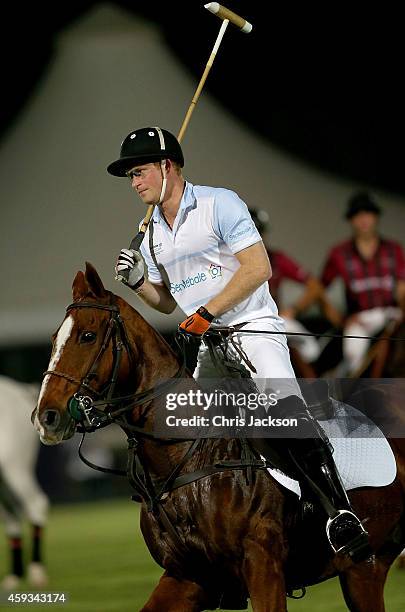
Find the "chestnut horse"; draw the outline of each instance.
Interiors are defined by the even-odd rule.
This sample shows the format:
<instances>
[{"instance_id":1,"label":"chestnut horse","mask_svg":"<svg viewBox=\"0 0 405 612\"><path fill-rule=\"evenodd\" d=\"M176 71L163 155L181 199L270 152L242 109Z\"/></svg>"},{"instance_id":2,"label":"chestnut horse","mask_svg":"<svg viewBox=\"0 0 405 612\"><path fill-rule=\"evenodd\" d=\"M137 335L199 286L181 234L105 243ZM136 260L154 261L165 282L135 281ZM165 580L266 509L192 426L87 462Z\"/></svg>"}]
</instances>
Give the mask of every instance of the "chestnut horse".
<instances>
[{"instance_id":1,"label":"chestnut horse","mask_svg":"<svg viewBox=\"0 0 405 612\"><path fill-rule=\"evenodd\" d=\"M183 372L179 359L162 337L126 302L105 289L95 269L86 263L86 273L78 272L73 283L73 301L54 339L51 359L32 418L44 444L57 444L72 436L78 425L78 414L82 415L81 428L88 429L114 421L118 421L129 437L130 477L138 495L142 498L141 529L150 553L165 572L141 612L195 612L219 607L246 609L248 596L255 612L286 612L286 594L292 589L316 583L339 575L348 609L359 612L384 612L383 589L388 569L405 544L404 516L405 448L401 440L395 450L399 469L395 481L387 487L360 489L350 492L350 499L359 517L366 520L374 555L371 560L355 565L346 558L333 557L325 535L325 516L316 508L305 514L295 496L273 480L265 469L242 469L244 444L237 439L167 440L155 438L152 433L154 416L159 407L163 410L162 395L168 387L158 381L169 379L173 390ZM228 468L217 466L228 461Z\"/></svg>"}]
</instances>

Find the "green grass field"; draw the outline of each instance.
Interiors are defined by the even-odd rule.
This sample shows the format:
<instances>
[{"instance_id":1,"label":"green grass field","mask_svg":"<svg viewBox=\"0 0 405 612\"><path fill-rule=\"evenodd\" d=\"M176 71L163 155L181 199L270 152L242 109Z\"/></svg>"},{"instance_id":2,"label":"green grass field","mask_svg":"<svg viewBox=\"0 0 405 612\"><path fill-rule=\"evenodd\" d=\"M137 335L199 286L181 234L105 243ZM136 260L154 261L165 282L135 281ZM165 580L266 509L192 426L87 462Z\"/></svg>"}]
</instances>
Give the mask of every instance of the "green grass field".
<instances>
[{"instance_id":1,"label":"green grass field","mask_svg":"<svg viewBox=\"0 0 405 612\"><path fill-rule=\"evenodd\" d=\"M77 505L53 507L46 535L45 550L51 581L48 592L65 592L69 599L65 605L0 605L0 609L8 610L33 608L39 610L64 610L70 612L135 612L141 609L154 587L162 571L150 557L139 530L139 506L128 500L121 500ZM339 590L338 580L333 580L310 588L305 598L299 601L289 600L288 606L289 612L343 612L346 608ZM390 573L386 589L386 612L403 612L405 608L405 574L394 567ZM6 547L4 537L0 549L0 577L6 572ZM30 590L25 585L21 591Z\"/></svg>"}]
</instances>

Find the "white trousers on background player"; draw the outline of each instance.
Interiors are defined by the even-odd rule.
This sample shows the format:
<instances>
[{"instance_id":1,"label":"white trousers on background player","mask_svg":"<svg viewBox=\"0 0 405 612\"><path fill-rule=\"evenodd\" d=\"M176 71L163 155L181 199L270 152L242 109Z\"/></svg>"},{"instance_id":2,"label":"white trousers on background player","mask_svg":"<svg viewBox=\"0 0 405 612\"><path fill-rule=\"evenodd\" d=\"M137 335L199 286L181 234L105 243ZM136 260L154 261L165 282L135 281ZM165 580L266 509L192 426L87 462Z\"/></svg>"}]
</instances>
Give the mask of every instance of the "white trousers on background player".
<instances>
[{"instance_id":1,"label":"white trousers on background player","mask_svg":"<svg viewBox=\"0 0 405 612\"><path fill-rule=\"evenodd\" d=\"M399 321L402 315L400 309L395 307L379 307L360 312L356 314L356 320L351 323L344 328L344 334L349 335L368 336L373 335L381 331L387 324L391 320ZM369 340L365 340L354 338L343 338L343 356L347 371L351 374L355 372L361 365L370 344Z\"/></svg>"},{"instance_id":2,"label":"white trousers on background player","mask_svg":"<svg viewBox=\"0 0 405 612\"><path fill-rule=\"evenodd\" d=\"M279 390L279 399L293 395L301 396L301 391L291 364L289 351L287 345L286 338L283 334L279 335L246 333L247 330L272 331L285 332L284 325L269 318L261 318L250 322L243 327L244 332L235 332L232 336L233 341L246 356L256 371L251 371L238 352L230 343L228 350L232 357L247 368L250 372L251 377L255 379L259 392L272 392ZM212 361L208 347L202 342L198 353L197 364L194 374L194 378L220 378L218 370Z\"/></svg>"},{"instance_id":3,"label":"white trousers on background player","mask_svg":"<svg viewBox=\"0 0 405 612\"><path fill-rule=\"evenodd\" d=\"M304 360L309 363L313 362L319 357L321 350L320 344L314 336L309 335L298 336L290 335L288 338L289 345L297 349ZM310 333L300 322L295 319L285 318L285 327L287 332L298 333Z\"/></svg>"}]
</instances>

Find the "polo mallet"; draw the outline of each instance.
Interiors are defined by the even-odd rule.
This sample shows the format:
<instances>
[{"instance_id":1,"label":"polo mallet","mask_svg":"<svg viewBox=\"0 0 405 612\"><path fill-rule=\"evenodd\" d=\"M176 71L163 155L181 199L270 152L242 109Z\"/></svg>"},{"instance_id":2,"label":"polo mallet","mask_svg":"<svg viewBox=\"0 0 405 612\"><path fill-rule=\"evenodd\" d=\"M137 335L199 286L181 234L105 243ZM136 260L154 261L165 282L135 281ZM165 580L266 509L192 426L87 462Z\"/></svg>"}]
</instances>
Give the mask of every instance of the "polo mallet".
<instances>
[{"instance_id":1,"label":"polo mallet","mask_svg":"<svg viewBox=\"0 0 405 612\"><path fill-rule=\"evenodd\" d=\"M204 70L203 74L197 87L180 129L177 140L181 143L202 90L213 63L227 27L230 22L244 33L250 33L253 26L246 20L225 7L216 2L211 2L203 6L212 13L217 15L222 21L220 29L210 56ZM129 248L137 252L143 240L154 210L156 204L150 204L138 234L132 240ZM128 280L129 271L123 269L116 277L117 280Z\"/></svg>"}]
</instances>

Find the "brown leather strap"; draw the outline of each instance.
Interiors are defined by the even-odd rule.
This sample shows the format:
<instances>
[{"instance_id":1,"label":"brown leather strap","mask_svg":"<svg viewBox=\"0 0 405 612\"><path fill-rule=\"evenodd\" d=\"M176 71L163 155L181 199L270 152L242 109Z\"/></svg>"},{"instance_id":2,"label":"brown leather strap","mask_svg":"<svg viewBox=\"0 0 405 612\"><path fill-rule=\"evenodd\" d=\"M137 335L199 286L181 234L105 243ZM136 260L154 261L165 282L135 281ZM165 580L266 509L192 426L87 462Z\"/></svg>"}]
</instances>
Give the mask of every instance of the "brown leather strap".
<instances>
[{"instance_id":1,"label":"brown leather strap","mask_svg":"<svg viewBox=\"0 0 405 612\"><path fill-rule=\"evenodd\" d=\"M149 249L154 263L161 275L164 284L170 292L170 281L167 273L162 263L158 263L154 250L153 241L154 220L152 219L149 225Z\"/></svg>"}]
</instances>

